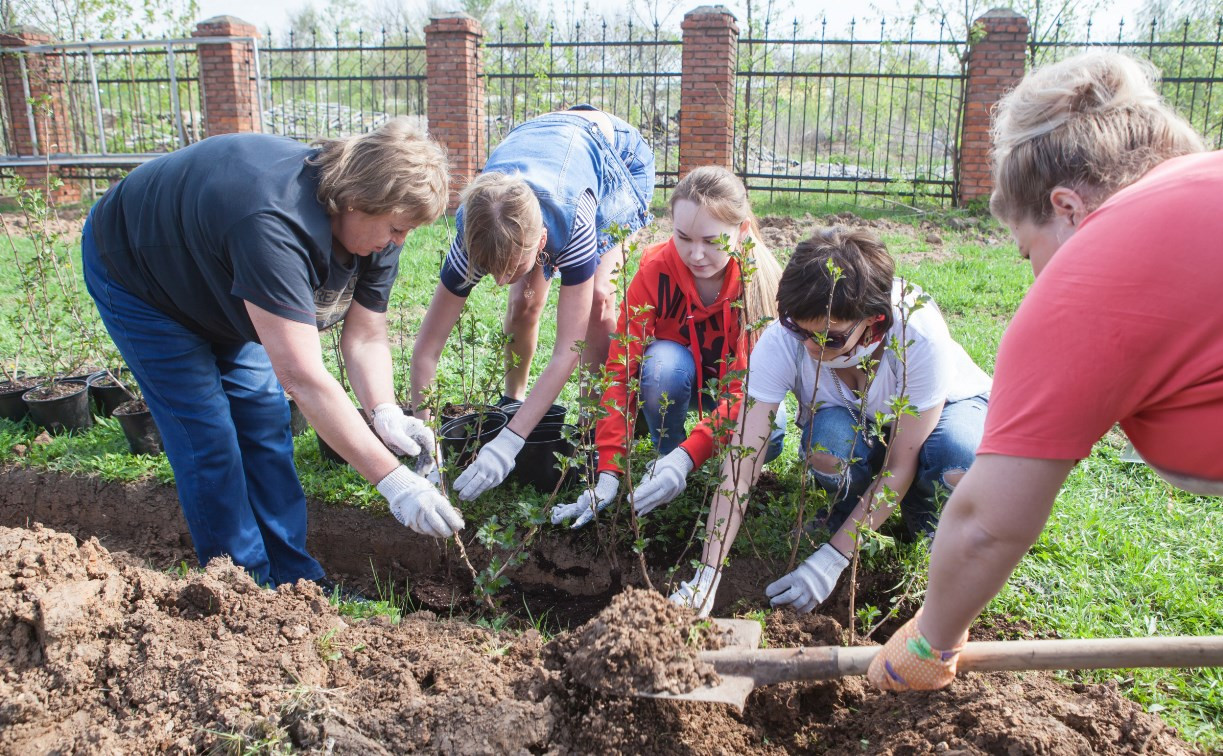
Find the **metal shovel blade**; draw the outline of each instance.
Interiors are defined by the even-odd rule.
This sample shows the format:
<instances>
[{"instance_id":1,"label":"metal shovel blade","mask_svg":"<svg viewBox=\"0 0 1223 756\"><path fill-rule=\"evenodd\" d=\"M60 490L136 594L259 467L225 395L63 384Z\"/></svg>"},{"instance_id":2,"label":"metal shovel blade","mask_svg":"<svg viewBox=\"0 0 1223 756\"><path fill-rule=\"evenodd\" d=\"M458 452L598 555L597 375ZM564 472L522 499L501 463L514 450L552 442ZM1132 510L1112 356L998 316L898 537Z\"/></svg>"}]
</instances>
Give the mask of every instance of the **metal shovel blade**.
<instances>
[{"instance_id":1,"label":"metal shovel blade","mask_svg":"<svg viewBox=\"0 0 1223 756\"><path fill-rule=\"evenodd\" d=\"M1127 669L1145 667L1189 668L1223 666L1223 636L1183 636L1122 639L1004 641L968 643L959 657L959 671L999 671L1085 669ZM747 698L755 687L783 682L826 680L864 674L881 647L845 647L827 646L777 649L750 649L731 647L701 653L699 658L712 664L722 680L719 684L703 686L684 694L638 693L644 697L725 703L742 712Z\"/></svg>"}]
</instances>

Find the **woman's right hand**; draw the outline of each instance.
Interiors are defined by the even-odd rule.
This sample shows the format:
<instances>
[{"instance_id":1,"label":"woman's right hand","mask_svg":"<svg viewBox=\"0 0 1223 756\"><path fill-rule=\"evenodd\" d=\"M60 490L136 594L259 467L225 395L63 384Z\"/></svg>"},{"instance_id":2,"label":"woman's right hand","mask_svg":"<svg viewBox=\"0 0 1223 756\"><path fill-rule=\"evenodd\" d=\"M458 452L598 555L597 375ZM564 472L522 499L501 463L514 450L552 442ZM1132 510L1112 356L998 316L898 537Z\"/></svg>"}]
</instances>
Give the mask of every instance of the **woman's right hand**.
<instances>
[{"instance_id":1,"label":"woman's right hand","mask_svg":"<svg viewBox=\"0 0 1223 756\"><path fill-rule=\"evenodd\" d=\"M441 492L423 478L401 465L377 483L377 490L387 499L391 512L400 523L420 533L439 538L447 538L466 526L461 515Z\"/></svg>"},{"instance_id":2,"label":"woman's right hand","mask_svg":"<svg viewBox=\"0 0 1223 756\"><path fill-rule=\"evenodd\" d=\"M571 529L578 529L589 523L592 519L615 499L619 489L619 477L613 473L604 471L599 474L596 485L583 492L575 503L554 506L551 513L551 520L554 525L558 525L567 520L574 519Z\"/></svg>"},{"instance_id":3,"label":"woman's right hand","mask_svg":"<svg viewBox=\"0 0 1223 756\"><path fill-rule=\"evenodd\" d=\"M643 516L659 506L669 502L686 489L686 477L694 467L693 461L682 447L677 447L667 455L653 462L633 492L631 500L637 516Z\"/></svg>"}]
</instances>

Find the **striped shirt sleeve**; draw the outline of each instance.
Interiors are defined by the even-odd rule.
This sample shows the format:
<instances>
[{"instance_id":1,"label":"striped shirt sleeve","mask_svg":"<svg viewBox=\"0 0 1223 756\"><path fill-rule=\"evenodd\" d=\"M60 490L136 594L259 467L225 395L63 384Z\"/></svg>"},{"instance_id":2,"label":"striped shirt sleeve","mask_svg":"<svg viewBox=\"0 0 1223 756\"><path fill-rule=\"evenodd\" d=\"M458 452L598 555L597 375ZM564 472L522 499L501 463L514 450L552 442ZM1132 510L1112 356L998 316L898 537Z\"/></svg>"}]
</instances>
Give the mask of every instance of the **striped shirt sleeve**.
<instances>
[{"instance_id":1,"label":"striped shirt sleeve","mask_svg":"<svg viewBox=\"0 0 1223 756\"><path fill-rule=\"evenodd\" d=\"M576 285L591 279L594 275L599 263L599 256L597 248L596 201L592 193L587 190L578 202L573 232L568 244L553 257L553 264L560 273L562 285Z\"/></svg>"}]
</instances>

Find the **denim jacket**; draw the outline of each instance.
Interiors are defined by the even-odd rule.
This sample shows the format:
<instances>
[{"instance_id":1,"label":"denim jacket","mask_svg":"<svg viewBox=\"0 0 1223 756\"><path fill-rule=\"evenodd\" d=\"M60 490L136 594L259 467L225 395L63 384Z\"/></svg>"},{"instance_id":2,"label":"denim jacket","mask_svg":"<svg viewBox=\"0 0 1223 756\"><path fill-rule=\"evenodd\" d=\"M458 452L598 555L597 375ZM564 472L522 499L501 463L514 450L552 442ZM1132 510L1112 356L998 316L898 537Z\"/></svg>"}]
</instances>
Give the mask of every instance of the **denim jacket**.
<instances>
[{"instance_id":1,"label":"denim jacket","mask_svg":"<svg viewBox=\"0 0 1223 756\"><path fill-rule=\"evenodd\" d=\"M577 204L584 192L591 191L597 202L598 251L601 255L613 245L609 230L615 223L633 232L654 220L648 209L655 181L653 152L635 128L617 117L607 114L614 125L614 144L609 142L603 129L595 122L579 115L560 112L536 117L514 128L493 151L483 170L521 176L533 190L539 201L547 235L545 252L553 256L568 244L574 226ZM460 207L456 216L456 235L462 240L464 208ZM589 106L576 106L575 110L595 110Z\"/></svg>"}]
</instances>

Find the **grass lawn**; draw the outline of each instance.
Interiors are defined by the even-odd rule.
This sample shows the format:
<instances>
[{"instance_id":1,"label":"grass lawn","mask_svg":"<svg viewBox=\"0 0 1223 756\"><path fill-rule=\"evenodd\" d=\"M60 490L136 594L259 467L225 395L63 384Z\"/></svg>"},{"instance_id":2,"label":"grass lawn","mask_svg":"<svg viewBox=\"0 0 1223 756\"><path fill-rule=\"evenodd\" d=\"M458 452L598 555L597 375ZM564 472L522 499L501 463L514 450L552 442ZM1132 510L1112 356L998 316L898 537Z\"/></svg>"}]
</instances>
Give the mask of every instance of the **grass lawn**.
<instances>
[{"instance_id":1,"label":"grass lawn","mask_svg":"<svg viewBox=\"0 0 1223 756\"><path fill-rule=\"evenodd\" d=\"M1035 631L1069 638L1223 634L1223 557L1216 534L1223 533L1223 508L1218 500L1191 496L1167 486L1144 466L1121 461L1124 439L1114 430L1073 471L1046 530L987 614L1030 625ZM927 241L927 232L891 222L880 234L899 259L898 271L934 296L954 336L983 368L992 372L998 340L1032 279L1030 267L996 234L940 229L941 243ZM1160 670L1092 672L1074 677L1094 681L1115 681L1130 697L1160 715L1205 749L1223 748L1223 670L1211 669L1185 672ZM34 430L0 420L0 455L6 462L131 480L151 475L168 483L173 477L165 460L130 457L116 423L106 420L90 431L41 446L30 444ZM476 386L481 399L495 399L499 389L499 356L494 348L506 294L487 281L475 289L463 321L463 338L451 340L440 367L442 398L455 400ZM398 385L405 388L412 340L433 291L451 227L445 220L410 235L389 310ZM323 464L312 431L298 438L297 463L308 495L343 505L385 510L381 498L351 470ZM506 529L540 522L544 501L537 495L499 490L464 508L470 532L480 530L486 538L504 537ZM783 496L756 510L739 547L760 550L783 561L789 555L788 535L796 515L793 496ZM21 342L19 322L25 315L21 284L11 264L0 265L1 353L7 361L20 351L29 357L29 342ZM661 541L691 534L693 513L704 504L693 492L660 512L648 537ZM552 287L533 372L538 375L552 349L557 287ZM787 452L773 467L783 491L797 491L800 479L791 432ZM910 547L895 547L870 560L920 572L922 555ZM323 347L334 368L333 334L323 334ZM573 405L577 392L573 381L561 399ZM19 254L29 254L29 241L17 240ZM810 209L787 204L784 209L800 215ZM62 322L62 333L72 334L72 323ZM28 447L20 457L13 449L18 443ZM68 252L80 255L73 241Z\"/></svg>"}]
</instances>

